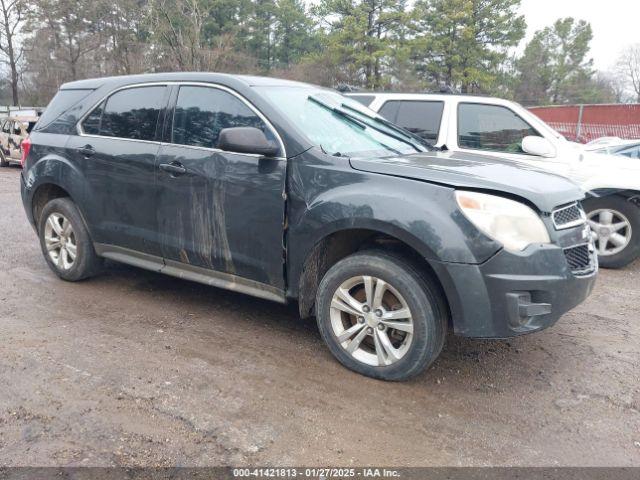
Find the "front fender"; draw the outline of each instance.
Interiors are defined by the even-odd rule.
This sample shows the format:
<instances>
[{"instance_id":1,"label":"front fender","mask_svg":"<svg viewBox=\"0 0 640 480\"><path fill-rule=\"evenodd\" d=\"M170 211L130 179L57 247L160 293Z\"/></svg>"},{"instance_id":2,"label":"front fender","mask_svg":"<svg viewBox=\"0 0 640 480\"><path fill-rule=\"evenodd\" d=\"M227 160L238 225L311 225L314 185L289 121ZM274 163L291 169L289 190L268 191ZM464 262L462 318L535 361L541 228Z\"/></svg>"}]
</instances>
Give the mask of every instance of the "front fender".
<instances>
[{"instance_id":1,"label":"front fender","mask_svg":"<svg viewBox=\"0 0 640 480\"><path fill-rule=\"evenodd\" d=\"M342 158L342 165L337 158L332 166L327 165L333 160L326 160L319 164L296 162L291 166L292 170L288 208L288 239L287 244L289 279L293 283L300 273L307 257L321 240L334 233L341 231L361 229L383 233L404 242L429 261L474 264L481 264L501 249L501 245L478 231L458 209L453 188L410 179L354 170Z\"/></svg>"},{"instance_id":2,"label":"front fender","mask_svg":"<svg viewBox=\"0 0 640 480\"><path fill-rule=\"evenodd\" d=\"M592 192L605 191L622 191L629 190L640 191L640 163L636 160L621 156L600 154L595 154L591 152L587 152L582 155L582 160L574 166L574 178L588 195L595 196Z\"/></svg>"}]
</instances>

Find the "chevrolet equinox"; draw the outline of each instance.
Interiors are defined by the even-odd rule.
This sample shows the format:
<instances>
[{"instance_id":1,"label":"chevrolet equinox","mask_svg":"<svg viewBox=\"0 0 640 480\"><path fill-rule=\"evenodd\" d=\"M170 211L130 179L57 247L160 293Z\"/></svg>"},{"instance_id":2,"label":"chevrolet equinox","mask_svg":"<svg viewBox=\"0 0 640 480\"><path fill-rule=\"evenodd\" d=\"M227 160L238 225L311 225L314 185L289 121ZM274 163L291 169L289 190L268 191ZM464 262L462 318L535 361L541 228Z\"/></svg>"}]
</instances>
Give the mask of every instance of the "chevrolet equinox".
<instances>
[{"instance_id":1,"label":"chevrolet equinox","mask_svg":"<svg viewBox=\"0 0 640 480\"><path fill-rule=\"evenodd\" d=\"M173 73L82 80L63 85L23 146L22 198L28 218L36 230L46 262L61 279L79 281L97 273L104 258L278 302L297 301L301 317L316 317L319 330L330 351L343 365L362 374L386 380L402 380L420 373L439 356L449 329L459 336L483 338L507 337L538 331L551 325L590 294L599 267L581 204L583 192L568 179L494 157L437 151L411 133L392 124L354 100L313 85L268 78L207 73Z\"/></svg>"}]
</instances>

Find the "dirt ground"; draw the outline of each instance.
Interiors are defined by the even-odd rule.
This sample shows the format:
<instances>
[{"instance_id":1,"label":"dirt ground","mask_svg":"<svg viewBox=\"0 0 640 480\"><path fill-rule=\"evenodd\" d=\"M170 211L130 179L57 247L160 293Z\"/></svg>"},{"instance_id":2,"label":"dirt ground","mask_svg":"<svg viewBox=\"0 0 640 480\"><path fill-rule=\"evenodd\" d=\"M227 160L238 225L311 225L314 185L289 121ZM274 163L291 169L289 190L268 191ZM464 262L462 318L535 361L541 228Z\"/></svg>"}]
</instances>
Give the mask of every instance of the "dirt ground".
<instances>
[{"instance_id":1,"label":"dirt ground","mask_svg":"<svg viewBox=\"0 0 640 480\"><path fill-rule=\"evenodd\" d=\"M472 466L501 465L640 466L640 263L621 271L602 271L595 293L587 302L562 318L555 327L541 333L506 341L471 341L450 336L438 362L417 379L407 383L385 383L362 377L341 367L323 345L313 321L300 321L295 309L109 262L103 276L74 285L57 279L43 261L36 237L24 216L19 191L19 168L0 169L0 230L3 240L0 250L0 466L133 466L291 465L306 466Z\"/></svg>"}]
</instances>

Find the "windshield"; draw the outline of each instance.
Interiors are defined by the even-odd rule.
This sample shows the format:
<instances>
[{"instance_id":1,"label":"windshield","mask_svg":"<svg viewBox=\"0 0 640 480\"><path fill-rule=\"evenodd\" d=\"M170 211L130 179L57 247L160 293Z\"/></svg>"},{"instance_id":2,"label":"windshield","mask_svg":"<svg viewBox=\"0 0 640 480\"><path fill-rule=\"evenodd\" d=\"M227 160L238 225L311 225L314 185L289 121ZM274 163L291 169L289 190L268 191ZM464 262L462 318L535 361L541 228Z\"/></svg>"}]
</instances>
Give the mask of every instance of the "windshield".
<instances>
[{"instance_id":1,"label":"windshield","mask_svg":"<svg viewBox=\"0 0 640 480\"><path fill-rule=\"evenodd\" d=\"M425 151L427 147L409 133L398 128L385 124L384 120L377 120L377 114L353 100L331 91L312 87L275 87L257 87L290 122L298 127L311 143L321 146L325 152L335 156L364 157L401 155Z\"/></svg>"}]
</instances>

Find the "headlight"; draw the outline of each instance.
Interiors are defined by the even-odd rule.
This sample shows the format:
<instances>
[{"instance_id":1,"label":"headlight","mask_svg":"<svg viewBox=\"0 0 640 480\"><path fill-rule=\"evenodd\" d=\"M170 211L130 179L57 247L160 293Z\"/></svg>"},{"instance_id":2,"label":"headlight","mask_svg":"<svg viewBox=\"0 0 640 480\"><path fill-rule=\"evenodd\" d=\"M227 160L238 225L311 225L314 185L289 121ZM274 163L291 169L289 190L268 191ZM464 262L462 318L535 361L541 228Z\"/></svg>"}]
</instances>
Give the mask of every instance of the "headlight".
<instances>
[{"instance_id":1,"label":"headlight","mask_svg":"<svg viewBox=\"0 0 640 480\"><path fill-rule=\"evenodd\" d=\"M529 245L535 243L550 243L550 238L546 227L538 214L530 208L522 203L497 196L467 191L456 191L456 200L464 215L479 229L488 236L501 243L507 250L522 251Z\"/></svg>"}]
</instances>

